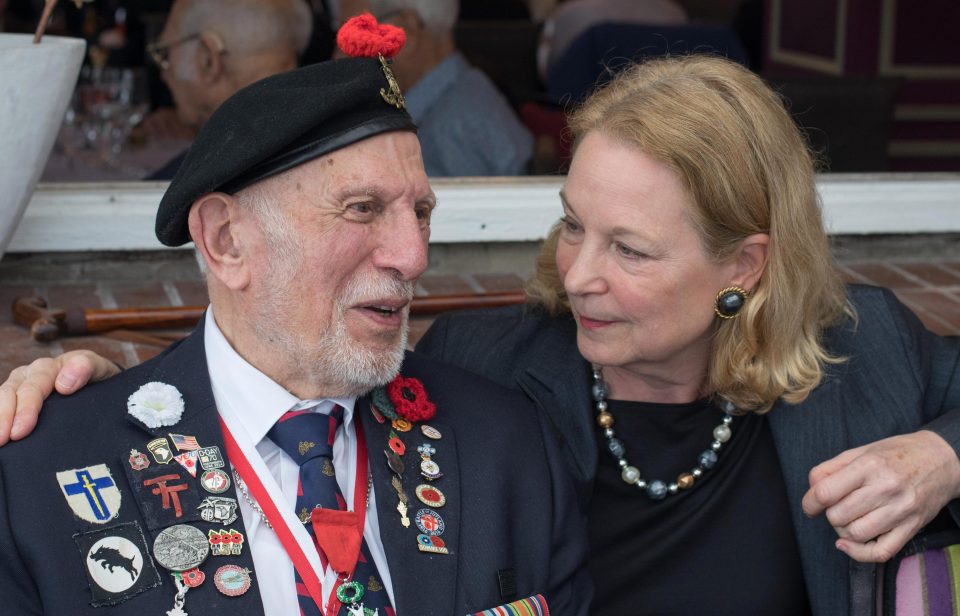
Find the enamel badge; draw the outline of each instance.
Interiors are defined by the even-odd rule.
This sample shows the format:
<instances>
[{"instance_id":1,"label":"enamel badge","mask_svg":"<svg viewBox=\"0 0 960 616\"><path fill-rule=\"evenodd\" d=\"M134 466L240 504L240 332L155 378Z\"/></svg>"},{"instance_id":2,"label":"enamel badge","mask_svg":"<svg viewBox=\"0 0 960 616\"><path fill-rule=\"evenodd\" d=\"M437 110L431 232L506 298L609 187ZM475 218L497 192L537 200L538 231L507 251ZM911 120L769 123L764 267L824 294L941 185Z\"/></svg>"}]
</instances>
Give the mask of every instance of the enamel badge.
<instances>
[{"instance_id":1,"label":"enamel badge","mask_svg":"<svg viewBox=\"0 0 960 616\"><path fill-rule=\"evenodd\" d=\"M62 492L74 514L82 520L95 524L104 524L118 515L121 503L121 494L106 465L100 464L90 467L69 470L55 473Z\"/></svg>"},{"instance_id":2,"label":"enamel badge","mask_svg":"<svg viewBox=\"0 0 960 616\"><path fill-rule=\"evenodd\" d=\"M131 468L136 471L144 470L150 466L150 462L146 455L136 449L131 449L128 460Z\"/></svg>"},{"instance_id":3,"label":"enamel badge","mask_svg":"<svg viewBox=\"0 0 960 616\"><path fill-rule=\"evenodd\" d=\"M424 534L420 534L417 538L418 544L418 549L423 552L442 554L448 554L449 552L445 545L445 543L441 537Z\"/></svg>"},{"instance_id":4,"label":"enamel badge","mask_svg":"<svg viewBox=\"0 0 960 616\"><path fill-rule=\"evenodd\" d=\"M238 504L236 500L231 498L217 497L206 497L197 507L200 513L200 517L205 521L227 525L232 524L238 517Z\"/></svg>"},{"instance_id":5,"label":"enamel badge","mask_svg":"<svg viewBox=\"0 0 960 616\"><path fill-rule=\"evenodd\" d=\"M174 455L170 447L166 438L163 437L150 441L146 446L158 464L168 464L174 459Z\"/></svg>"},{"instance_id":6,"label":"enamel badge","mask_svg":"<svg viewBox=\"0 0 960 616\"><path fill-rule=\"evenodd\" d=\"M227 596L238 596L242 595L248 591L252 584L251 575L249 570L235 565L224 565L218 569L214 575L214 583L218 591Z\"/></svg>"}]
</instances>

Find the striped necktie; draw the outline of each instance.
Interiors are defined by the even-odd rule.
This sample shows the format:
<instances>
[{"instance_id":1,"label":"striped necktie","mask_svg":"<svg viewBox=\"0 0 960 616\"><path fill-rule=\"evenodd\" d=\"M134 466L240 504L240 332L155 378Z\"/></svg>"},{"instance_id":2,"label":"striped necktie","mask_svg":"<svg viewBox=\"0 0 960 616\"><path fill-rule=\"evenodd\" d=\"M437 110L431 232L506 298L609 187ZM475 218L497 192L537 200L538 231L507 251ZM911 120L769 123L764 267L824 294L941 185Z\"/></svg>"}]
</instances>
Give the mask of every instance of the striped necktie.
<instances>
[{"instance_id":1,"label":"striped necktie","mask_svg":"<svg viewBox=\"0 0 960 616\"><path fill-rule=\"evenodd\" d=\"M339 406L335 406L329 415L316 412L314 408L286 412L266 435L300 466L296 505L296 514L314 540L314 546L318 551L323 566L327 567L327 559L317 543L309 513L316 507L330 509L347 510L347 504L338 486L332 461L334 440L338 426L342 423L344 410ZM395 616L386 592L364 539L361 545L359 559L352 579L364 587L362 602L369 610L379 609L379 616ZM309 595L298 572L295 571L298 597L302 616L320 616L321 612ZM348 612L346 605L340 611L340 616L346 616Z\"/></svg>"}]
</instances>

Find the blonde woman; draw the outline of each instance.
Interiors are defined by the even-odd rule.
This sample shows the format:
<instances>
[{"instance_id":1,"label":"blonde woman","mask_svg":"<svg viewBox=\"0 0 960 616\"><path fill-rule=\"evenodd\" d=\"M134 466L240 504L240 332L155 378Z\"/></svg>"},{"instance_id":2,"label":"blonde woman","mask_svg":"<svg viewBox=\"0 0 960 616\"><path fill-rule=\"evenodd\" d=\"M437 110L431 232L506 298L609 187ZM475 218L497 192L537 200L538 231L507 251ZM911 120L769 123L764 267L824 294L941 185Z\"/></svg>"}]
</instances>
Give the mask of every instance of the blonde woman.
<instances>
[{"instance_id":1,"label":"blonde woman","mask_svg":"<svg viewBox=\"0 0 960 616\"><path fill-rule=\"evenodd\" d=\"M833 270L815 191L813 163L803 140L776 94L748 70L719 58L693 56L652 61L631 68L586 101L571 117L576 152L561 194L563 216L545 244L528 306L450 315L438 319L417 349L523 391L552 417L589 519L596 614L842 614L851 609L851 564L888 560L927 522L954 524L943 510L960 489L960 379L955 378L960 345L930 333L885 289L843 286ZM25 411L35 407L34 387L49 391L60 363L48 360L14 375ZM109 371L105 362L82 355L63 372L85 381L91 369Z\"/></svg>"}]
</instances>

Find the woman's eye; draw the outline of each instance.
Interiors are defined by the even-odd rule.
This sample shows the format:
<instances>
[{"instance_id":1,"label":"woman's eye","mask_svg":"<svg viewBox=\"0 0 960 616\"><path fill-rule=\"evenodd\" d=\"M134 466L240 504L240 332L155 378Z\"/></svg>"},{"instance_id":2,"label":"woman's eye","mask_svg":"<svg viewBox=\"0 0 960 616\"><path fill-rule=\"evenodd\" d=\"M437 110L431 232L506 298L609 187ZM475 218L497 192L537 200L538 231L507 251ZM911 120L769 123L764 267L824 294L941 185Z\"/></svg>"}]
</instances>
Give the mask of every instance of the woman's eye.
<instances>
[{"instance_id":1,"label":"woman's eye","mask_svg":"<svg viewBox=\"0 0 960 616\"><path fill-rule=\"evenodd\" d=\"M627 258L636 259L643 257L643 253L642 253L631 248L622 243L617 242L616 245L616 249L619 254Z\"/></svg>"},{"instance_id":2,"label":"woman's eye","mask_svg":"<svg viewBox=\"0 0 960 616\"><path fill-rule=\"evenodd\" d=\"M573 233L580 231L580 226L575 222L569 218L564 217L560 219L565 231Z\"/></svg>"}]
</instances>

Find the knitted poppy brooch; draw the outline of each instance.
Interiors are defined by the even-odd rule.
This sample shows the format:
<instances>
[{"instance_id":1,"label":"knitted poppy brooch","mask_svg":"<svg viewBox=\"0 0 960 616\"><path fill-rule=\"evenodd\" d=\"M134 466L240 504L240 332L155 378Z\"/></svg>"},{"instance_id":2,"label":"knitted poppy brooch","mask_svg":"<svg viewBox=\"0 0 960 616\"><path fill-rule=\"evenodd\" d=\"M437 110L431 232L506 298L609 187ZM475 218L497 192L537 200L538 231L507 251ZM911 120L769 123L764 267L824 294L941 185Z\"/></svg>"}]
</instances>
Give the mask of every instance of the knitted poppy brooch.
<instances>
[{"instance_id":1,"label":"knitted poppy brooch","mask_svg":"<svg viewBox=\"0 0 960 616\"><path fill-rule=\"evenodd\" d=\"M417 379L412 377L404 377L399 375L384 387L380 387L374 390L371 396L373 404L382 415L390 420L403 419L413 423L431 420L436 415L436 406L429 400L423 384Z\"/></svg>"},{"instance_id":2,"label":"knitted poppy brooch","mask_svg":"<svg viewBox=\"0 0 960 616\"><path fill-rule=\"evenodd\" d=\"M388 103L399 109L405 108L405 100L389 65L390 61L401 49L406 41L406 34L401 28L387 24L379 24L371 13L364 13L348 20L337 32L337 45L347 56L378 58L389 86L389 91L381 87L380 96Z\"/></svg>"}]
</instances>

